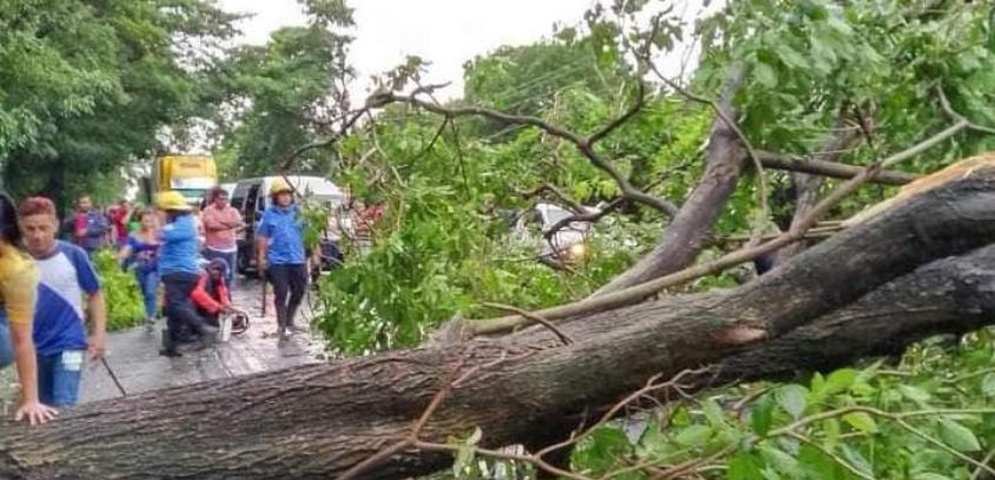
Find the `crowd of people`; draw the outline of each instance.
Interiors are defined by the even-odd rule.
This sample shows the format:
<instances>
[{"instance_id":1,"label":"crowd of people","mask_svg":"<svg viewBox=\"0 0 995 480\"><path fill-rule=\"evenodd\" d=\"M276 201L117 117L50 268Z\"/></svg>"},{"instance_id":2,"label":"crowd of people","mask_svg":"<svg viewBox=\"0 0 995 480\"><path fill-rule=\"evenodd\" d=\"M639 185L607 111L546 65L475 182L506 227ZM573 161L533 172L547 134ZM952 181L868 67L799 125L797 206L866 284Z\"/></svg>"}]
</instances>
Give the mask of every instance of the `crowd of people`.
<instances>
[{"instance_id":1,"label":"crowd of people","mask_svg":"<svg viewBox=\"0 0 995 480\"><path fill-rule=\"evenodd\" d=\"M161 310L166 320L160 354L169 357L182 356L176 346L191 341L207 344L214 340L224 313L243 313L232 305L229 289L232 282L238 235L246 226L239 212L230 205L227 191L220 188L211 191L199 216L180 193L171 190L157 195L154 209L134 209L125 200L103 212L95 208L88 197L78 198L75 211L62 222L63 239L59 239L60 226L54 202L44 197L26 198L18 207L8 195L0 195L0 369L15 364L22 394L14 417L36 424L48 422L58 413L55 409L76 404L84 362L100 360L105 348L107 314L99 278L91 259L101 249L114 248L122 267L133 271L143 295L147 323L154 326ZM304 220L291 187L284 181L276 181L270 189L271 205L265 210L255 230L258 271L273 287L279 339L307 329L294 323L308 284L309 249L304 240ZM160 283L165 295L160 301Z\"/></svg>"}]
</instances>

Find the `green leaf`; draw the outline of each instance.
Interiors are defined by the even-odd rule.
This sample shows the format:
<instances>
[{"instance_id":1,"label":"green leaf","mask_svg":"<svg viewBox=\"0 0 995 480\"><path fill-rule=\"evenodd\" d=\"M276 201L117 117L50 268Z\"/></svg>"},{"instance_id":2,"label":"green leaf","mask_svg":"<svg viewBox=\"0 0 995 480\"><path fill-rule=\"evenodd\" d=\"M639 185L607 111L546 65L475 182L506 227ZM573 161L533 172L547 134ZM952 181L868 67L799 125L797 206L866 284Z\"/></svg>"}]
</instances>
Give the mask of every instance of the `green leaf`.
<instances>
[{"instance_id":1,"label":"green leaf","mask_svg":"<svg viewBox=\"0 0 995 480\"><path fill-rule=\"evenodd\" d=\"M995 373L990 373L983 379L982 386L982 392L987 396L991 397L995 397Z\"/></svg>"},{"instance_id":2,"label":"green leaf","mask_svg":"<svg viewBox=\"0 0 995 480\"><path fill-rule=\"evenodd\" d=\"M725 416L721 407L714 399L708 399L702 403L702 411L714 427L715 426L721 426L726 424Z\"/></svg>"},{"instance_id":3,"label":"green leaf","mask_svg":"<svg viewBox=\"0 0 995 480\"><path fill-rule=\"evenodd\" d=\"M779 43L775 48L775 52L780 60L787 66L792 69L806 69L808 66L808 61L799 53L786 44L784 43Z\"/></svg>"},{"instance_id":4,"label":"green leaf","mask_svg":"<svg viewBox=\"0 0 995 480\"><path fill-rule=\"evenodd\" d=\"M961 452L973 452L980 451L981 447L978 440L972 431L960 424L951 420L945 418L940 421L940 427L939 432L942 439L946 443L951 447Z\"/></svg>"},{"instance_id":5,"label":"green leaf","mask_svg":"<svg viewBox=\"0 0 995 480\"><path fill-rule=\"evenodd\" d=\"M792 477L796 477L795 473L798 472L799 465L797 459L786 453L778 449L767 446L760 448L763 455L770 465L774 466L779 472L787 474Z\"/></svg>"},{"instance_id":6,"label":"green leaf","mask_svg":"<svg viewBox=\"0 0 995 480\"><path fill-rule=\"evenodd\" d=\"M865 433L870 434L877 432L877 428L876 423L872 417L867 412L853 412L843 416L844 421L845 421L854 428Z\"/></svg>"},{"instance_id":7,"label":"green leaf","mask_svg":"<svg viewBox=\"0 0 995 480\"><path fill-rule=\"evenodd\" d=\"M803 387L798 385L787 385L776 391L777 401L781 408L795 419L799 419L805 410L807 390Z\"/></svg>"},{"instance_id":8,"label":"green leaf","mask_svg":"<svg viewBox=\"0 0 995 480\"><path fill-rule=\"evenodd\" d=\"M871 476L873 476L873 470L869 461L855 448L849 445L845 444L842 447L843 456L850 464L858 470Z\"/></svg>"},{"instance_id":9,"label":"green leaf","mask_svg":"<svg viewBox=\"0 0 995 480\"><path fill-rule=\"evenodd\" d=\"M729 461L725 479L728 480L754 480L762 477L761 472L764 463L755 454L747 452L740 452Z\"/></svg>"},{"instance_id":10,"label":"green leaf","mask_svg":"<svg viewBox=\"0 0 995 480\"><path fill-rule=\"evenodd\" d=\"M930 400L931 396L928 392L916 387L907 385L899 385L898 390L907 398L915 402L921 403L925 403Z\"/></svg>"},{"instance_id":11,"label":"green leaf","mask_svg":"<svg viewBox=\"0 0 995 480\"><path fill-rule=\"evenodd\" d=\"M675 437L675 441L683 446L692 447L699 447L705 444L712 435L713 430L709 427L701 425L692 425L678 432Z\"/></svg>"},{"instance_id":12,"label":"green leaf","mask_svg":"<svg viewBox=\"0 0 995 480\"><path fill-rule=\"evenodd\" d=\"M760 436L765 436L770 429L773 422L773 415L774 403L771 395L765 394L755 402L751 409L750 419L751 427L754 433Z\"/></svg>"},{"instance_id":13,"label":"green leaf","mask_svg":"<svg viewBox=\"0 0 995 480\"><path fill-rule=\"evenodd\" d=\"M773 89L777 87L778 83L777 74L773 67L763 62L758 62L754 67L754 74L758 82L765 87L769 89Z\"/></svg>"},{"instance_id":14,"label":"green leaf","mask_svg":"<svg viewBox=\"0 0 995 480\"><path fill-rule=\"evenodd\" d=\"M482 431L479 427L475 427L474 431L470 435L465 444L472 445L476 445L482 438Z\"/></svg>"},{"instance_id":15,"label":"green leaf","mask_svg":"<svg viewBox=\"0 0 995 480\"><path fill-rule=\"evenodd\" d=\"M916 474L911 478L914 480L952 480L951 478L940 474L928 472L923 472L925 473L920 473Z\"/></svg>"},{"instance_id":16,"label":"green leaf","mask_svg":"<svg viewBox=\"0 0 995 480\"><path fill-rule=\"evenodd\" d=\"M457 455L452 467L454 475L458 477L463 477L462 473L473 464L472 463L475 456L475 449L470 445L461 445L458 450Z\"/></svg>"},{"instance_id":17,"label":"green leaf","mask_svg":"<svg viewBox=\"0 0 995 480\"><path fill-rule=\"evenodd\" d=\"M851 387L858 377L859 373L857 370L849 368L844 368L832 372L826 379L823 394L832 394L845 391Z\"/></svg>"}]
</instances>

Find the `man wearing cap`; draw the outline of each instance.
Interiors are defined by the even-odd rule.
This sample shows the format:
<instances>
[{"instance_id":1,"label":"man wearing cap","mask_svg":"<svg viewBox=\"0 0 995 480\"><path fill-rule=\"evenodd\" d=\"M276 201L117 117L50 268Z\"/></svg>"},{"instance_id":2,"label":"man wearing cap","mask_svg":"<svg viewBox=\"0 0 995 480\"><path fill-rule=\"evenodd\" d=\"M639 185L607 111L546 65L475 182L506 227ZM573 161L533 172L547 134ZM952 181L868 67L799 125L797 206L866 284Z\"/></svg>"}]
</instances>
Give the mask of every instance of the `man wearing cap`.
<instances>
[{"instance_id":1,"label":"man wearing cap","mask_svg":"<svg viewBox=\"0 0 995 480\"><path fill-rule=\"evenodd\" d=\"M282 178L278 178L270 188L271 204L263 214L256 232L257 240L257 264L264 277L273 285L279 337L284 340L288 334L306 331L306 328L295 325L294 319L304 297L308 282L304 236L304 223L298 207L293 201L293 189Z\"/></svg>"},{"instance_id":2,"label":"man wearing cap","mask_svg":"<svg viewBox=\"0 0 995 480\"><path fill-rule=\"evenodd\" d=\"M218 330L206 324L204 320L198 313L191 299L191 295L200 279L200 269L198 264L199 244L197 223L192 214L192 209L181 194L175 191L168 191L160 194L157 199L157 206L165 215L165 223L161 232L161 248L158 259L158 267L165 290L165 313L167 317L167 329L163 333L163 348L159 354L169 357L177 357L182 355L176 350L182 325L187 325L193 333L200 336L202 342L207 342Z\"/></svg>"}]
</instances>

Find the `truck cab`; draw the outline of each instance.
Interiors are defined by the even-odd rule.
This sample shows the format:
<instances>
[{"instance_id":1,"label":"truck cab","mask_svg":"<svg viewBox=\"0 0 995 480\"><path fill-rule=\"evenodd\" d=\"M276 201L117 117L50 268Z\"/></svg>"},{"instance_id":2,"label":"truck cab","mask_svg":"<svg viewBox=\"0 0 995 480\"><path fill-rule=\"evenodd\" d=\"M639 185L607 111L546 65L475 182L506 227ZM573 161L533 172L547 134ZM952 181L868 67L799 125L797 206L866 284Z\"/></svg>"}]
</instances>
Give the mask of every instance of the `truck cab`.
<instances>
[{"instance_id":1,"label":"truck cab","mask_svg":"<svg viewBox=\"0 0 995 480\"><path fill-rule=\"evenodd\" d=\"M153 180L156 193L172 190L178 191L186 200L189 205L198 206L202 203L208 191L218 185L217 167L213 157L205 155L183 155L170 154L157 156L153 168Z\"/></svg>"}]
</instances>

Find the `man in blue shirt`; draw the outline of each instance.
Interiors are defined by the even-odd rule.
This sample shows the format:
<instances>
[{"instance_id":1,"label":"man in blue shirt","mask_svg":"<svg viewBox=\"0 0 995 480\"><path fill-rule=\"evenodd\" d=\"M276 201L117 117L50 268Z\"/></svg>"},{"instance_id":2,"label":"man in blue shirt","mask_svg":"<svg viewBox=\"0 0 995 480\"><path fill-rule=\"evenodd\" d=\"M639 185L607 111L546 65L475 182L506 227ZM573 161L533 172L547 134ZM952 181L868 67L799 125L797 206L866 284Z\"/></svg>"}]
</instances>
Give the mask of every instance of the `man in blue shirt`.
<instances>
[{"instance_id":1,"label":"man in blue shirt","mask_svg":"<svg viewBox=\"0 0 995 480\"><path fill-rule=\"evenodd\" d=\"M183 196L175 191L168 191L160 194L157 200L157 207L166 214L166 222L162 229L161 248L158 258L158 268L165 291L165 312L167 319L167 328L163 335L163 348L159 354L169 357L177 357L182 355L175 349L180 339L180 332L183 325L188 326L193 333L199 335L202 343L208 342L217 333L217 329L207 324L197 312L191 296L199 281L201 269L198 264L200 246L198 226L192 214L192 207L187 204Z\"/></svg>"},{"instance_id":2,"label":"man in blue shirt","mask_svg":"<svg viewBox=\"0 0 995 480\"><path fill-rule=\"evenodd\" d=\"M83 195L77 201L77 213L74 218L73 228L76 243L91 255L106 245L111 228L110 222L102 212L94 209L89 196Z\"/></svg>"},{"instance_id":3,"label":"man in blue shirt","mask_svg":"<svg viewBox=\"0 0 995 480\"><path fill-rule=\"evenodd\" d=\"M280 177L270 187L271 205L263 214L256 232L257 240L256 250L259 269L273 286L275 308L277 316L279 338L285 339L288 333L299 333L307 329L295 325L294 318L303 299L308 283L308 275L303 234L304 224L298 208L293 202L293 189Z\"/></svg>"},{"instance_id":4,"label":"man in blue shirt","mask_svg":"<svg viewBox=\"0 0 995 480\"><path fill-rule=\"evenodd\" d=\"M39 280L33 334L38 360L38 383L39 397L42 403L57 407L73 406L77 402L83 364L87 354L92 362L103 356L106 334L106 308L99 280L86 252L78 246L56 240L59 226L54 203L47 198L33 197L22 202L17 211L26 249L34 259L39 273ZM87 310L94 324L92 335L87 338L83 300L84 294L87 298Z\"/></svg>"}]
</instances>

